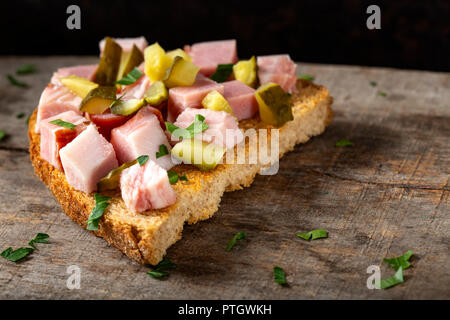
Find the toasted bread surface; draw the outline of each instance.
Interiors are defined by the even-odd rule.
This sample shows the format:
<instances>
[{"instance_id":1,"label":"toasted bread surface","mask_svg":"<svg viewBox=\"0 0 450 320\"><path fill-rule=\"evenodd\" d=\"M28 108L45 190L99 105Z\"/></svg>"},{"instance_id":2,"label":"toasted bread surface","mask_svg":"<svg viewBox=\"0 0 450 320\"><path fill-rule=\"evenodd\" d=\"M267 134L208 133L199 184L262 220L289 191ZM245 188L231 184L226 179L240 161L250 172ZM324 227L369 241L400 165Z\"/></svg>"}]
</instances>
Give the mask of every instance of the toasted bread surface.
<instances>
[{"instance_id":1,"label":"toasted bread surface","mask_svg":"<svg viewBox=\"0 0 450 320\"><path fill-rule=\"evenodd\" d=\"M110 203L101 220L98 231L93 232L120 250L130 258L142 264L157 264L163 257L169 247L179 239L185 222L193 223L210 218L218 209L223 192L237 190L250 186L255 176L263 166L260 162L255 164L220 164L213 171L203 172L190 165L180 165L171 169L181 174L185 174L189 181L179 181L173 186L177 196L177 203L164 209L135 213L127 209L121 197L119 190L101 193L111 197ZM296 144L306 142L311 137L322 133L330 122L333 115L331 108L332 100L327 89L304 80L299 80L297 84L299 93L292 96L294 104L293 111L294 119L279 129L279 156L293 149ZM64 174L40 157L40 136L34 132L37 109L29 120L30 157L36 173L52 192L66 214L85 229L90 212L95 205L94 193L88 194L76 190L68 184ZM274 129L255 118L239 122L242 129L268 129L269 134ZM245 152L249 154L251 146L246 141Z\"/></svg>"}]
</instances>

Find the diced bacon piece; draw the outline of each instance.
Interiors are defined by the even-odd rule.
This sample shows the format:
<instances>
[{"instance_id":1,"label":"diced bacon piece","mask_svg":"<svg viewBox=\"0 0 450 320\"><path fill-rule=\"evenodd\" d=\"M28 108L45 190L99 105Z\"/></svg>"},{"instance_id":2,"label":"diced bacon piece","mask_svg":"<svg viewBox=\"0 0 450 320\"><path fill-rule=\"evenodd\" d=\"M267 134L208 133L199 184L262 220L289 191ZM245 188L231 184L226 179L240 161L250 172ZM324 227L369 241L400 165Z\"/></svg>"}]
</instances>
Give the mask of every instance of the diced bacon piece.
<instances>
[{"instance_id":1,"label":"diced bacon piece","mask_svg":"<svg viewBox=\"0 0 450 320\"><path fill-rule=\"evenodd\" d=\"M235 63L238 61L236 40L225 40L219 41L204 42L193 44L189 49L189 54L192 58L192 62L200 68L199 72L207 76L212 75L216 71L218 64L226 64Z\"/></svg>"},{"instance_id":2,"label":"diced bacon piece","mask_svg":"<svg viewBox=\"0 0 450 320\"><path fill-rule=\"evenodd\" d=\"M40 100L38 105L38 109L35 128L35 132L39 134L40 124L41 121L55 115L62 113L66 111L73 111L81 115L81 113L79 110L79 106L82 100L81 98L73 93L67 88L64 86L57 86L50 83L44 90L41 95Z\"/></svg>"},{"instance_id":3,"label":"diced bacon piece","mask_svg":"<svg viewBox=\"0 0 450 320\"><path fill-rule=\"evenodd\" d=\"M183 113L181 113L174 124L180 128L186 128L193 123L197 114L199 114L203 116L208 127L205 131L194 136L194 138L226 147L226 149L229 149L240 143L243 139L243 132L239 129L238 124L234 117L230 114L224 111L216 111L208 109L187 108ZM171 139L176 140L176 137Z\"/></svg>"},{"instance_id":4,"label":"diced bacon piece","mask_svg":"<svg viewBox=\"0 0 450 320\"><path fill-rule=\"evenodd\" d=\"M113 38L115 42L117 42L122 48L122 52L131 52L133 45L136 45L139 50L143 51L148 45L148 43L144 36L140 36L142 37L130 38ZM103 52L105 44L105 39L102 39L99 44L101 54Z\"/></svg>"},{"instance_id":5,"label":"diced bacon piece","mask_svg":"<svg viewBox=\"0 0 450 320\"><path fill-rule=\"evenodd\" d=\"M55 72L53 74L50 82L55 85L62 85L59 79L63 77L67 77L73 75L90 80L91 81L94 77L97 69L97 65L78 65L80 66L76 66L60 68Z\"/></svg>"},{"instance_id":6,"label":"diced bacon piece","mask_svg":"<svg viewBox=\"0 0 450 320\"><path fill-rule=\"evenodd\" d=\"M148 155L150 159L154 161L164 169L169 170L174 164L171 159L170 152L171 148L166 135L161 127L159 118L154 114L154 108L148 106L143 108L131 119L123 125L112 130L111 135L111 142L116 152L120 164L133 160L142 155ZM159 146L163 144L167 147L169 154L156 159L156 153L159 152Z\"/></svg>"},{"instance_id":7,"label":"diced bacon piece","mask_svg":"<svg viewBox=\"0 0 450 320\"><path fill-rule=\"evenodd\" d=\"M130 85L124 86L120 94L125 96L121 99L125 100L134 99L139 99L143 98L146 91L149 87L150 85L150 81L148 77L144 74L134 83Z\"/></svg>"},{"instance_id":8,"label":"diced bacon piece","mask_svg":"<svg viewBox=\"0 0 450 320\"><path fill-rule=\"evenodd\" d=\"M124 170L121 175L120 182L121 194L127 208L135 212L142 212L151 209L160 209L171 205L176 202L176 195L168 179L167 171L160 167L156 163L149 159L144 165L136 164Z\"/></svg>"},{"instance_id":9,"label":"diced bacon piece","mask_svg":"<svg viewBox=\"0 0 450 320\"><path fill-rule=\"evenodd\" d=\"M215 90L222 94L224 93L224 86L198 73L194 85L186 87L176 87L169 90L168 113L168 121L171 122L175 121L180 113L182 113L185 109L190 108L202 108L201 102L206 95L211 91Z\"/></svg>"},{"instance_id":10,"label":"diced bacon piece","mask_svg":"<svg viewBox=\"0 0 450 320\"><path fill-rule=\"evenodd\" d=\"M240 81L235 80L233 81L229 81L222 83L224 87L224 96L233 110L233 114L237 117L239 121L245 119L253 117L258 110L258 105L255 96L255 90Z\"/></svg>"},{"instance_id":11,"label":"diced bacon piece","mask_svg":"<svg viewBox=\"0 0 450 320\"><path fill-rule=\"evenodd\" d=\"M296 65L291 59L289 55L286 54L282 55L275 55L263 56L257 57L258 73L259 80L262 85L269 82L274 82L278 84L286 91L290 93L294 93L297 92L296 85L297 80L296 71Z\"/></svg>"},{"instance_id":12,"label":"diced bacon piece","mask_svg":"<svg viewBox=\"0 0 450 320\"><path fill-rule=\"evenodd\" d=\"M109 173L112 169L116 168L118 164L113 147L97 130L95 125L89 125L86 129L73 140L60 150L60 155L61 161L68 183L76 189L88 193L96 190L98 181Z\"/></svg>"},{"instance_id":13,"label":"diced bacon piece","mask_svg":"<svg viewBox=\"0 0 450 320\"><path fill-rule=\"evenodd\" d=\"M41 131L40 144L40 156L58 169L62 170L59 154L59 150L70 142L87 127L83 123L88 120L86 119L74 111L68 111L49 118L48 118L41 122L41 126L40 133ZM57 119L59 119L77 126L75 129L70 129L49 122Z\"/></svg>"},{"instance_id":14,"label":"diced bacon piece","mask_svg":"<svg viewBox=\"0 0 450 320\"><path fill-rule=\"evenodd\" d=\"M112 114L108 109L108 112L103 114L88 114L89 119L98 126L98 130L100 134L101 134L109 141L111 137L111 130L124 124L133 116L127 116Z\"/></svg>"}]
</instances>

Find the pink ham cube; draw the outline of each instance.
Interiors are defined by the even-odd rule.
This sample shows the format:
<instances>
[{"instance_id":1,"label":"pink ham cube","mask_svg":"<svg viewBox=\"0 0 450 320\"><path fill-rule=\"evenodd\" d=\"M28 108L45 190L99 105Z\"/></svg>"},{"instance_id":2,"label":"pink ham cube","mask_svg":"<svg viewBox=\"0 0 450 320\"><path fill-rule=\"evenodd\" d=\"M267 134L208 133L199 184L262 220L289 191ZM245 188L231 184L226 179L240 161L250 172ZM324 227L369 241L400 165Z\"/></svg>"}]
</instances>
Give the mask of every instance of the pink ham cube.
<instances>
[{"instance_id":1,"label":"pink ham cube","mask_svg":"<svg viewBox=\"0 0 450 320\"><path fill-rule=\"evenodd\" d=\"M121 194L127 208L134 212L142 212L151 209L160 209L171 205L176 202L176 195L169 181L167 171L160 167L156 163L149 159L144 165L136 164L124 170L121 175L120 182Z\"/></svg>"},{"instance_id":2,"label":"pink ham cube","mask_svg":"<svg viewBox=\"0 0 450 320\"><path fill-rule=\"evenodd\" d=\"M208 129L194 136L195 139L202 140L209 143L212 143L223 146L229 149L240 143L243 139L243 132L239 129L238 124L234 117L229 113L222 111L216 111L208 109L187 108L183 113L181 113L174 124L180 128L186 128L193 123L197 114L201 115L205 118L204 122L208 125ZM171 140L178 141L174 136Z\"/></svg>"},{"instance_id":3,"label":"pink ham cube","mask_svg":"<svg viewBox=\"0 0 450 320\"><path fill-rule=\"evenodd\" d=\"M255 96L255 90L240 81L235 80L233 81L229 81L222 83L224 87L224 97L228 102L232 109L233 113L238 119L239 121L245 119L252 118L258 110L258 105Z\"/></svg>"},{"instance_id":4,"label":"pink ham cube","mask_svg":"<svg viewBox=\"0 0 450 320\"><path fill-rule=\"evenodd\" d=\"M40 133L41 131L40 144L40 156L59 170L62 170L59 154L59 150L70 142L87 127L83 123L88 120L86 119L74 111L68 111L49 118L48 118L41 122L41 126ZM77 126L75 129L71 129L50 123L49 122L57 119L59 119Z\"/></svg>"},{"instance_id":5,"label":"pink ham cube","mask_svg":"<svg viewBox=\"0 0 450 320\"><path fill-rule=\"evenodd\" d=\"M58 80L63 77L67 77L72 75L90 80L91 81L92 81L95 75L97 67L97 65L79 65L81 66L77 66L60 68L55 72L54 72L50 82L55 85L62 85L62 83Z\"/></svg>"},{"instance_id":6,"label":"pink ham cube","mask_svg":"<svg viewBox=\"0 0 450 320\"><path fill-rule=\"evenodd\" d=\"M89 125L86 129L73 140L60 150L60 155L61 161L68 183L77 190L87 193L94 192L97 188L97 182L106 175L113 169L117 168L118 164L113 146L99 133L94 125Z\"/></svg>"},{"instance_id":7,"label":"pink ham cube","mask_svg":"<svg viewBox=\"0 0 450 320\"><path fill-rule=\"evenodd\" d=\"M168 113L168 121L171 122L175 121L180 113L182 113L185 109L190 108L202 108L201 102L206 95L211 91L215 90L222 94L224 93L224 86L198 73L195 82L193 86L183 87L176 87L169 90Z\"/></svg>"},{"instance_id":8,"label":"pink ham cube","mask_svg":"<svg viewBox=\"0 0 450 320\"><path fill-rule=\"evenodd\" d=\"M148 43L144 36L140 36L142 37L130 38L113 38L114 41L119 44L122 48L122 52L131 52L133 45L136 45L139 50L143 51L148 45ZM102 53L104 49L105 43L105 39L104 39L99 42L100 52Z\"/></svg>"},{"instance_id":9,"label":"pink ham cube","mask_svg":"<svg viewBox=\"0 0 450 320\"><path fill-rule=\"evenodd\" d=\"M289 55L285 54L283 55L275 55L263 56L257 57L258 73L259 80L261 84L265 84L270 82L274 82L278 84L286 91L290 93L294 93L297 92L296 85L297 80L296 71L296 65L291 59Z\"/></svg>"},{"instance_id":10,"label":"pink ham cube","mask_svg":"<svg viewBox=\"0 0 450 320\"><path fill-rule=\"evenodd\" d=\"M154 161L165 170L169 170L174 164L171 159L170 152L171 148L166 135L160 125L160 121L154 112L152 107L144 107L131 119L121 126L116 128L111 131L111 141L116 153L120 164L133 160L142 155L148 155L150 159ZM165 145L170 154L156 158L156 154L159 150L160 145Z\"/></svg>"},{"instance_id":11,"label":"pink ham cube","mask_svg":"<svg viewBox=\"0 0 450 320\"><path fill-rule=\"evenodd\" d=\"M123 90L121 91L120 95L124 95L123 100L135 99L139 99L143 98L145 93L150 86L150 81L148 77L144 74L134 83L130 85L124 86Z\"/></svg>"},{"instance_id":12,"label":"pink ham cube","mask_svg":"<svg viewBox=\"0 0 450 320\"><path fill-rule=\"evenodd\" d=\"M211 75L216 71L218 64L228 64L235 63L238 61L236 40L226 40L222 41L218 41L204 42L193 44L188 50L194 64L201 68L199 72L207 76Z\"/></svg>"},{"instance_id":13,"label":"pink ham cube","mask_svg":"<svg viewBox=\"0 0 450 320\"><path fill-rule=\"evenodd\" d=\"M41 95L40 100L38 105L38 109L35 128L35 132L39 133L40 126L40 122L43 120L66 111L73 111L81 115L81 113L79 110L79 106L82 100L81 97L77 96L64 86L60 86L49 84L44 90Z\"/></svg>"}]
</instances>

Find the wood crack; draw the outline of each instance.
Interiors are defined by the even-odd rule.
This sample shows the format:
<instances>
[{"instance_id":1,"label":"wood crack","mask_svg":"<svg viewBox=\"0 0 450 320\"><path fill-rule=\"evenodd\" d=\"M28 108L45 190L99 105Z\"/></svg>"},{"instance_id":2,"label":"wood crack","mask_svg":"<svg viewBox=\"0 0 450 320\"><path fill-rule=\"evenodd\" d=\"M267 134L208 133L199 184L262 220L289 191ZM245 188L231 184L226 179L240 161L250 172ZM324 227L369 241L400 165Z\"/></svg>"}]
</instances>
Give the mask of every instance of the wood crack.
<instances>
[{"instance_id":1,"label":"wood crack","mask_svg":"<svg viewBox=\"0 0 450 320\"><path fill-rule=\"evenodd\" d=\"M0 146L0 150L5 151L19 152L24 153L29 153L29 150L26 148L9 147L4 146Z\"/></svg>"}]
</instances>

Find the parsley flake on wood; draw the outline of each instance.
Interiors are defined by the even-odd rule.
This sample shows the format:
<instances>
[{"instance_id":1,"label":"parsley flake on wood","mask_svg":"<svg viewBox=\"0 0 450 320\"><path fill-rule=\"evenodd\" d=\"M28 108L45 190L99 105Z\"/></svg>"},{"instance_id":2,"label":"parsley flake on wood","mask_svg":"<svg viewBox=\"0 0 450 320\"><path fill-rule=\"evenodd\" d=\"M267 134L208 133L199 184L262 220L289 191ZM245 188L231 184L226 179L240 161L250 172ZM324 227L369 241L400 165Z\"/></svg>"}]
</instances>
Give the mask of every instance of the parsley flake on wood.
<instances>
[{"instance_id":1,"label":"parsley flake on wood","mask_svg":"<svg viewBox=\"0 0 450 320\"><path fill-rule=\"evenodd\" d=\"M338 147L342 147L353 146L353 142L352 142L345 138L343 138L336 142L335 146Z\"/></svg>"},{"instance_id":2,"label":"parsley flake on wood","mask_svg":"<svg viewBox=\"0 0 450 320\"><path fill-rule=\"evenodd\" d=\"M168 150L166 145L162 144L159 147L159 152L156 152L156 158L160 158L161 157L169 154Z\"/></svg>"},{"instance_id":3,"label":"parsley flake on wood","mask_svg":"<svg viewBox=\"0 0 450 320\"><path fill-rule=\"evenodd\" d=\"M73 130L75 129L76 125L62 120L61 119L57 119L55 120L49 121L49 123L57 125L63 127Z\"/></svg>"},{"instance_id":4,"label":"parsley flake on wood","mask_svg":"<svg viewBox=\"0 0 450 320\"><path fill-rule=\"evenodd\" d=\"M224 82L229 78L233 71L233 64L219 64L214 74L210 76L211 79L219 83Z\"/></svg>"},{"instance_id":5,"label":"parsley flake on wood","mask_svg":"<svg viewBox=\"0 0 450 320\"><path fill-rule=\"evenodd\" d=\"M29 74L36 72L36 66L33 64L24 64L16 70L16 74L20 75Z\"/></svg>"},{"instance_id":6,"label":"parsley flake on wood","mask_svg":"<svg viewBox=\"0 0 450 320\"><path fill-rule=\"evenodd\" d=\"M4 138L6 134L4 130L0 130L0 141Z\"/></svg>"},{"instance_id":7,"label":"parsley flake on wood","mask_svg":"<svg viewBox=\"0 0 450 320\"><path fill-rule=\"evenodd\" d=\"M231 251L232 248L236 245L237 241L238 240L245 239L246 233L241 231L242 232L239 232L231 239L226 248L226 251Z\"/></svg>"},{"instance_id":8,"label":"parsley flake on wood","mask_svg":"<svg viewBox=\"0 0 450 320\"><path fill-rule=\"evenodd\" d=\"M138 163L142 166L149 160L149 156L147 155L144 155L140 156L136 159Z\"/></svg>"},{"instance_id":9,"label":"parsley flake on wood","mask_svg":"<svg viewBox=\"0 0 450 320\"><path fill-rule=\"evenodd\" d=\"M373 87L377 86L377 83L374 81L370 81L370 85Z\"/></svg>"},{"instance_id":10,"label":"parsley flake on wood","mask_svg":"<svg viewBox=\"0 0 450 320\"><path fill-rule=\"evenodd\" d=\"M3 251L0 255L4 258L8 260L13 262L17 262L21 260L27 256L35 250L32 248L26 248L22 247L15 250L14 250L10 247Z\"/></svg>"},{"instance_id":11,"label":"parsley flake on wood","mask_svg":"<svg viewBox=\"0 0 450 320\"><path fill-rule=\"evenodd\" d=\"M387 93L382 91L378 91L378 95L381 96L386 97L387 95Z\"/></svg>"},{"instance_id":12,"label":"parsley flake on wood","mask_svg":"<svg viewBox=\"0 0 450 320\"><path fill-rule=\"evenodd\" d=\"M91 212L88 220L87 221L87 230L92 230L90 231L98 230L99 228L99 221L102 216L103 216L104 212L109 204L110 197L100 195L100 194L96 193L95 196L95 201L96 205L95 206Z\"/></svg>"},{"instance_id":13,"label":"parsley flake on wood","mask_svg":"<svg viewBox=\"0 0 450 320\"><path fill-rule=\"evenodd\" d=\"M298 75L297 79L298 77L298 79L302 79L312 82L314 79L314 77L307 74L301 74L303 75Z\"/></svg>"},{"instance_id":14,"label":"parsley flake on wood","mask_svg":"<svg viewBox=\"0 0 450 320\"><path fill-rule=\"evenodd\" d=\"M28 86L29 85L23 82L21 82L16 79L10 74L8 74L7 77L10 83L15 86L23 88L27 88Z\"/></svg>"},{"instance_id":15,"label":"parsley flake on wood","mask_svg":"<svg viewBox=\"0 0 450 320\"><path fill-rule=\"evenodd\" d=\"M20 113L16 115L16 118L19 119L23 118L25 115L25 113Z\"/></svg>"},{"instance_id":16,"label":"parsley flake on wood","mask_svg":"<svg viewBox=\"0 0 450 320\"><path fill-rule=\"evenodd\" d=\"M327 238L328 236L328 234L326 230L322 229L318 229L305 233L297 233L297 236L304 239L305 240L314 240L322 238Z\"/></svg>"},{"instance_id":17,"label":"parsley flake on wood","mask_svg":"<svg viewBox=\"0 0 450 320\"><path fill-rule=\"evenodd\" d=\"M151 276L155 278L161 278L169 275L169 271L168 273L167 270L172 270L177 268L177 265L167 258L165 258L155 266L153 267L151 271L147 272L147 275Z\"/></svg>"},{"instance_id":18,"label":"parsley flake on wood","mask_svg":"<svg viewBox=\"0 0 450 320\"><path fill-rule=\"evenodd\" d=\"M169 122L165 122L167 130L176 137L179 138L191 138L200 133L208 129L208 125L205 122L205 117L199 114L196 114L194 122L185 129L179 127Z\"/></svg>"},{"instance_id":19,"label":"parsley flake on wood","mask_svg":"<svg viewBox=\"0 0 450 320\"><path fill-rule=\"evenodd\" d=\"M125 76L121 79L117 81L116 80L116 84L127 85L129 85L134 83L144 74L136 67L132 70Z\"/></svg>"},{"instance_id":20,"label":"parsley flake on wood","mask_svg":"<svg viewBox=\"0 0 450 320\"><path fill-rule=\"evenodd\" d=\"M44 233L38 233L35 237L35 238L31 240L28 244L30 246L34 249L38 249L33 245L36 243L42 243L47 244L49 243L47 239L49 238L49 235Z\"/></svg>"},{"instance_id":21,"label":"parsley flake on wood","mask_svg":"<svg viewBox=\"0 0 450 320\"><path fill-rule=\"evenodd\" d=\"M280 267L279 266L275 266L273 270L274 277L274 281L279 284L282 285L283 285L287 283L286 281L285 274L284 270Z\"/></svg>"},{"instance_id":22,"label":"parsley flake on wood","mask_svg":"<svg viewBox=\"0 0 450 320\"><path fill-rule=\"evenodd\" d=\"M404 270L410 267L411 265L409 261L413 253L410 249L406 253L401 256L388 259L384 257L383 261L389 264L392 269L397 270L401 267Z\"/></svg>"},{"instance_id":23,"label":"parsley flake on wood","mask_svg":"<svg viewBox=\"0 0 450 320\"><path fill-rule=\"evenodd\" d=\"M381 280L380 283L379 287L382 289L386 289L397 285L404 282L403 273L403 268L400 266L396 273L392 277L384 279Z\"/></svg>"}]
</instances>

